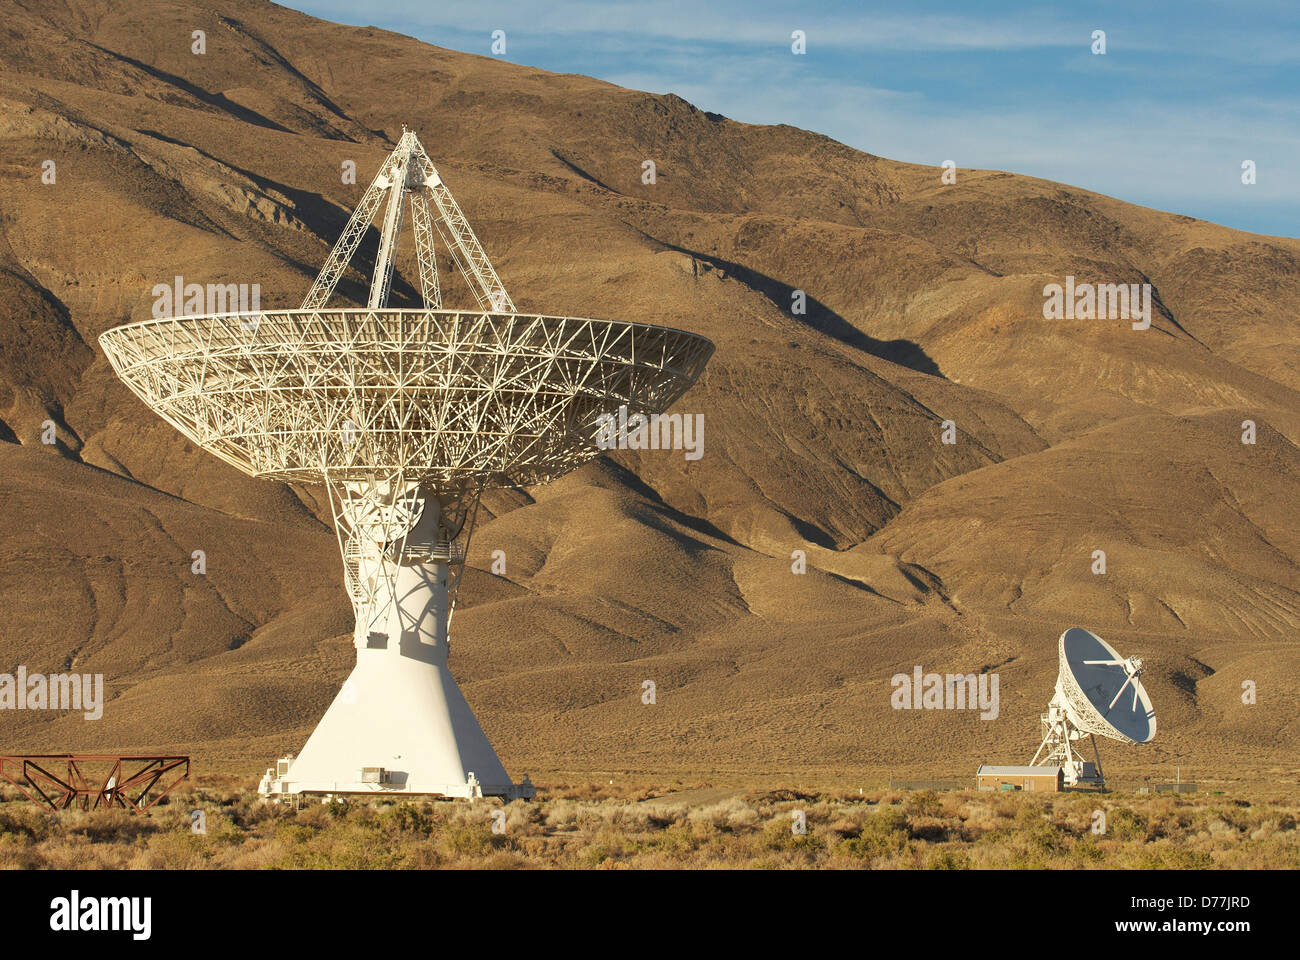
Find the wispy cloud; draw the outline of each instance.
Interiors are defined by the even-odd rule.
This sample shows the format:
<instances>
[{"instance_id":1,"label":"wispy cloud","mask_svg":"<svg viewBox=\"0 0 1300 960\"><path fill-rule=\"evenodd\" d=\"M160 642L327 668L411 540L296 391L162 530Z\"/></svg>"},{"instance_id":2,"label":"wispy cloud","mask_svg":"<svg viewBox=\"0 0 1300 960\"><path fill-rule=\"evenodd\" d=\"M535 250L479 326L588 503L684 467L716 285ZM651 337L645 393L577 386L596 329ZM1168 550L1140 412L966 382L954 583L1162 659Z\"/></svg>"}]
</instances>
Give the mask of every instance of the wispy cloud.
<instances>
[{"instance_id":1,"label":"wispy cloud","mask_svg":"<svg viewBox=\"0 0 1300 960\"><path fill-rule=\"evenodd\" d=\"M788 47L793 30L803 30L812 44L843 50L939 51L946 50L1008 50L1072 45L1079 42L1078 29L1071 24L1040 16L1001 18L955 14L911 16L866 13L850 8L828 13L785 4L775 8L752 4L734 5L654 0L643 2L586 2L567 0L545 3L509 2L505 0L455 0L434 5L418 2L393 2L381 9L386 21L419 28L454 28L489 35L492 29L514 30L523 35L563 35L604 34L753 47ZM311 13L348 22L381 12L341 0L313 0L299 5Z\"/></svg>"}]
</instances>

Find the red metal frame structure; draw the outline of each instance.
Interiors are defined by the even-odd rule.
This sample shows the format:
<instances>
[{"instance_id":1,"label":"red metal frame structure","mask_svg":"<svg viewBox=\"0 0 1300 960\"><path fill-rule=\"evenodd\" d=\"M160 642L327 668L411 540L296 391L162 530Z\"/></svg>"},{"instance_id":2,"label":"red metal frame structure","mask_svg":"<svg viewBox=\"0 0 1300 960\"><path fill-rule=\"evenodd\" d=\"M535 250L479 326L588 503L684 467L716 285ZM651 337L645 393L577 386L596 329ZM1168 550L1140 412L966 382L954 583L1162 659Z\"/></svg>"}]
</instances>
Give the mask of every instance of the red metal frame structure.
<instances>
[{"instance_id":1,"label":"red metal frame structure","mask_svg":"<svg viewBox=\"0 0 1300 960\"><path fill-rule=\"evenodd\" d=\"M0 777L17 787L29 799L57 811L78 805L82 810L117 806L142 814L156 804L189 775L190 760L188 756L63 754L59 755L0 755ZM165 777L166 786L150 798L150 793ZM52 772L61 768L62 775Z\"/></svg>"}]
</instances>

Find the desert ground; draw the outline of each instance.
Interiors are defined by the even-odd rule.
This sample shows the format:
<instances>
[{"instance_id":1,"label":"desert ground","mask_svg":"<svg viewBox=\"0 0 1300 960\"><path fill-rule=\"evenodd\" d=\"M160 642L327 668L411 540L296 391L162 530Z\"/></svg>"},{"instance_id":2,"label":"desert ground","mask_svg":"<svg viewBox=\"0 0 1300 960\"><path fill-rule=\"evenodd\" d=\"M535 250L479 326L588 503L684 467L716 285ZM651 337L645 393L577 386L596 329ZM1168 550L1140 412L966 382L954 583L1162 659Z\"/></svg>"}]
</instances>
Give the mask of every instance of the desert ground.
<instances>
[{"instance_id":1,"label":"desert ground","mask_svg":"<svg viewBox=\"0 0 1300 960\"><path fill-rule=\"evenodd\" d=\"M133 816L121 809L49 812L24 803L0 802L0 868L113 869L854 869L899 870L1041 869L1282 869L1300 862L1300 807L1291 796L1232 795L1218 790L1194 794L1080 793L1044 794L872 789L766 788L685 780L652 782L560 780L539 784L547 799L536 802L312 802L275 804L256 800L249 783L209 775L174 792L149 816Z\"/></svg>"},{"instance_id":2,"label":"desert ground","mask_svg":"<svg viewBox=\"0 0 1300 960\"><path fill-rule=\"evenodd\" d=\"M0 38L0 669L104 674L108 695L100 720L54 711L0 711L0 753L168 752L192 755L197 779L147 823L92 813L59 820L4 802L6 864L312 865L352 857L413 864L702 865L1275 865L1295 852L1295 793L1300 780L1300 337L1300 240L1254 235L1008 171L964 170L947 186L939 168L894 162L792 127L739 124L681 100L443 49L378 29L338 26L255 0L14 2ZM352 615L321 489L248 478L192 445L119 384L95 340L106 328L151 316L159 283L258 283L263 309L297 305L403 123L418 133L522 310L662 323L708 336L718 347L703 377L674 410L705 417L704 453L617 450L550 485L491 495L475 534L452 631L451 669L510 773L547 786L538 805L511 807L505 838L489 833L483 806L265 810L237 792L305 740L353 664ZM1112 833L1095 840L1083 827L1094 800L889 792L889 778L970 778L980 763L1028 763L1056 677L1058 635L1078 624L1143 660L1159 731L1148 746L1101 745L1107 774L1125 782L1197 780L1194 796L1115 795ZM999 712L892 709L890 677L916 668L1000 676ZM1043 318L1045 285L1081 282L1151 284L1150 329L1121 320ZM738 791L704 804L654 814L653 795L697 786ZM398 263L393 303L414 304L418 285L410 259ZM206 838L185 832L190 802L212 806ZM784 825L793 803L808 804L808 834L791 840ZM368 279L362 262L339 286L355 302ZM364 839L386 822L401 828L373 854ZM190 52L196 29L207 32L206 55ZM656 183L641 182L643 159L656 161ZM469 302L456 277L446 299ZM999 831L1033 821L1010 842Z\"/></svg>"}]
</instances>

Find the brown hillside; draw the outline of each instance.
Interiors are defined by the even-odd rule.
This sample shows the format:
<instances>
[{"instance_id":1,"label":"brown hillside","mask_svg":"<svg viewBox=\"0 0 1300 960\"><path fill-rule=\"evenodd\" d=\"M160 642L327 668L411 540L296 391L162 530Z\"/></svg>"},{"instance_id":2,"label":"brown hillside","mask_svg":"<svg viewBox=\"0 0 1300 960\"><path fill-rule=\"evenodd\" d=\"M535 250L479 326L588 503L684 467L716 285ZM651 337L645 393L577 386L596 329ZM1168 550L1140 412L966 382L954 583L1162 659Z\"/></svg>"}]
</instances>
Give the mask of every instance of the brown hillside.
<instances>
[{"instance_id":1,"label":"brown hillside","mask_svg":"<svg viewBox=\"0 0 1300 960\"><path fill-rule=\"evenodd\" d=\"M494 497L476 537L453 631L452 667L512 774L553 770L884 770L969 774L978 762L1027 762L1055 676L1056 637L1069 625L1087 625L1145 661L1161 728L1152 746L1109 750L1115 769L1162 776L1167 766L1242 777L1297 770L1297 629L1300 625L1300 348L1293 305L1300 299L1300 240L1260 237L1042 180L974 169L942 186L938 170L872 157L801 129L738 124L680 100L441 49L387 31L334 25L256 0L16 1L0 29L0 549L1 667L105 673L111 697L99 722L61 714L0 714L2 750L169 748L252 774L304 741L351 665L351 614L321 493L247 478L193 446L126 392L95 345L103 329L151 314L155 283L259 283L263 307L297 305L376 168L407 124L420 135L522 310L666 323L709 336L718 347L704 377L676 409L705 415L704 458L668 451L620 452L550 486ZM890 676L919 664L929 671L998 672L1000 716L890 709ZM1070 275L1083 282L1152 284L1152 328L1138 332L1125 320L1043 320L1043 287ZM416 299L411 261L398 264L394 301ZM355 299L367 281L362 262L339 287ZM641 705L642 680L657 682L658 704ZM489 574L494 549L507 556L505 577ZM194 549L206 551L207 575L190 572ZM1090 572L1095 549L1107 551L1107 574ZM641 183L642 160L656 161L657 183ZM1245 680L1258 685L1258 705L1240 702ZM208 52L191 54L191 31L202 29ZM1245 419L1257 423L1258 443L1240 442ZM943 421L956 423L957 444L940 443ZM342 183L343 162L355 162L359 184ZM792 552L805 551L808 571L792 573Z\"/></svg>"}]
</instances>

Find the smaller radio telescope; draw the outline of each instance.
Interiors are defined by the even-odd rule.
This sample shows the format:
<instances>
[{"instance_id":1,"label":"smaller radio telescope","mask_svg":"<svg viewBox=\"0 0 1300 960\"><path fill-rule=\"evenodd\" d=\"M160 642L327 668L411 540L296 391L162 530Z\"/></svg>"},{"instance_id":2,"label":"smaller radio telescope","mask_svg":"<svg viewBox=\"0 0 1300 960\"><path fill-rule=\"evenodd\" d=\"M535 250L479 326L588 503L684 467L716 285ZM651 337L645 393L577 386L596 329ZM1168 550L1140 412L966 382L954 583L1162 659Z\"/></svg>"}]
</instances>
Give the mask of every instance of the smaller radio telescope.
<instances>
[{"instance_id":1,"label":"smaller radio telescope","mask_svg":"<svg viewBox=\"0 0 1300 960\"><path fill-rule=\"evenodd\" d=\"M532 797L532 783L513 784L448 669L449 626L480 496L485 489L548 483L597 456L601 417L624 406L644 416L663 412L697 380L714 349L711 341L686 331L640 323L533 314L517 310L466 219L413 132L405 131L361 199L300 309L154 319L108 329L99 341L116 373L149 407L201 447L252 477L325 484L355 615L356 666L297 757L282 759L258 787L263 795L395 795ZM367 307L332 309L327 301L383 206ZM410 208L422 308L398 310L387 305L406 200ZM439 239L478 304L469 309L444 309L434 239Z\"/></svg>"},{"instance_id":2,"label":"smaller radio telescope","mask_svg":"<svg viewBox=\"0 0 1300 960\"><path fill-rule=\"evenodd\" d=\"M1045 766L1061 766L1065 785L1089 785L1104 789L1105 783L1096 741L1098 735L1130 744L1148 743L1156 733L1156 717L1150 699L1139 678L1144 669L1139 657L1122 658L1107 642L1086 629L1074 627L1063 632L1059 639L1059 669L1054 695L1041 719L1044 738L1029 765L1037 767L1041 755ZM1095 762L1085 761L1077 745L1084 736L1091 737Z\"/></svg>"}]
</instances>

